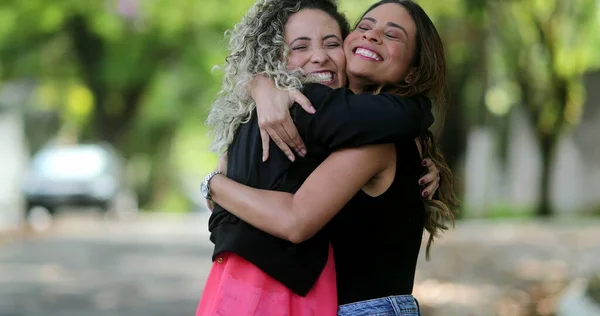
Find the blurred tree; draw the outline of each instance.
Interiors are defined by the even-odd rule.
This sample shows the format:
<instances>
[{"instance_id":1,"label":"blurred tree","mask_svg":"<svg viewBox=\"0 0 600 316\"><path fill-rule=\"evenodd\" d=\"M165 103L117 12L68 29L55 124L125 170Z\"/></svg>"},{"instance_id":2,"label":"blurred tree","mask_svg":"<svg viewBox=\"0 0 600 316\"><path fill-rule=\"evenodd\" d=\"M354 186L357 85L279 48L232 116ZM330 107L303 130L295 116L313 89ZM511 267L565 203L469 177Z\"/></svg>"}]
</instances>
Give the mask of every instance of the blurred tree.
<instances>
[{"instance_id":1,"label":"blurred tree","mask_svg":"<svg viewBox=\"0 0 600 316\"><path fill-rule=\"evenodd\" d=\"M583 102L582 75L590 66L593 61L590 57L599 55L590 53L590 49L598 48L593 42L597 43L598 33L597 29L598 17L597 0L578 0L577 4L556 0L549 1L531 0L515 1L489 2L493 19L494 35L498 43L496 52L502 55L504 62L504 81L516 81L521 102L531 121L540 146L542 163L540 193L540 201L535 214L542 216L550 216L553 212L550 199L551 168L553 164L556 146L560 136L566 126L577 124Z\"/></svg>"},{"instance_id":2,"label":"blurred tree","mask_svg":"<svg viewBox=\"0 0 600 316\"><path fill-rule=\"evenodd\" d=\"M206 152L208 141L201 123L219 84L219 75L209 72L213 65L222 64L225 56L223 32L237 22L255 0L54 0L2 0L0 4L0 82L30 79L38 84L31 101L35 110L29 123L35 130L34 148L44 143L43 138L60 132L76 133L84 140L101 140L114 144L133 162L142 205L163 205L180 185L182 164L200 174L213 166L198 168L202 161L213 163ZM538 215L551 214L548 195L550 169L557 140L565 126L576 124L581 111L582 98L581 75L594 62L600 63L600 38L598 34L598 9L596 0L576 0L577 4L551 0L494 1L480 0L419 0L434 21L444 41L448 62L449 107L442 142L449 163L455 170L461 165L468 128L482 126L507 129L506 115L512 103L522 103L534 124L543 154L543 177ZM344 0L339 2L353 22L369 5L360 0Z\"/></svg>"},{"instance_id":3,"label":"blurred tree","mask_svg":"<svg viewBox=\"0 0 600 316\"><path fill-rule=\"evenodd\" d=\"M169 170L169 145L181 121L200 111L199 100L207 100L201 95L217 83L209 73L212 66L224 58L223 31L232 26L252 2L248 0L205 1L189 0L170 1L164 0L149 1L129 0L94 0L90 1L68 0L47 1L41 0L7 0L0 3L0 82L24 78L34 78L40 86L34 106L60 112L65 124L77 126L83 140L104 141L115 145L128 157L141 152L153 158L150 178L146 185L147 198L141 202L149 202L151 197L160 195L158 188L173 184L172 174Z\"/></svg>"},{"instance_id":4,"label":"blurred tree","mask_svg":"<svg viewBox=\"0 0 600 316\"><path fill-rule=\"evenodd\" d=\"M487 85L488 70L487 65L487 2L478 0L453 0L442 3L435 1L421 1L424 8L432 18L444 42L447 61L447 81L448 89L447 108L444 121L436 121L437 128L444 128L441 137L441 144L448 163L455 172L455 179L457 194L463 195L459 171L463 161L466 148L467 131L472 127L485 125L487 121L488 113L485 109L483 101Z\"/></svg>"}]
</instances>

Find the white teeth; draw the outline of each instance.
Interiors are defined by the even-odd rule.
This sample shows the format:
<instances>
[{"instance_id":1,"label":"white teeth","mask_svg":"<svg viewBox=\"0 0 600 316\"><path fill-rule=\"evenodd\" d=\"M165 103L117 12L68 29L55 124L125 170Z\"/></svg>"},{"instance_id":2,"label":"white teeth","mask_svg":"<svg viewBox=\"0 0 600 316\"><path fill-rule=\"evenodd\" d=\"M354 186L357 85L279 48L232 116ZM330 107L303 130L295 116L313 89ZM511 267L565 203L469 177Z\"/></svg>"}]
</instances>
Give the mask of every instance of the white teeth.
<instances>
[{"instance_id":1,"label":"white teeth","mask_svg":"<svg viewBox=\"0 0 600 316\"><path fill-rule=\"evenodd\" d=\"M331 72L316 72L318 73L314 73L310 74L310 78L312 81L319 82L328 82L333 80L333 73Z\"/></svg>"},{"instance_id":2,"label":"white teeth","mask_svg":"<svg viewBox=\"0 0 600 316\"><path fill-rule=\"evenodd\" d=\"M372 51L362 48L357 48L355 52L355 54L356 54L369 58L379 61L383 59L379 56L379 55Z\"/></svg>"}]
</instances>

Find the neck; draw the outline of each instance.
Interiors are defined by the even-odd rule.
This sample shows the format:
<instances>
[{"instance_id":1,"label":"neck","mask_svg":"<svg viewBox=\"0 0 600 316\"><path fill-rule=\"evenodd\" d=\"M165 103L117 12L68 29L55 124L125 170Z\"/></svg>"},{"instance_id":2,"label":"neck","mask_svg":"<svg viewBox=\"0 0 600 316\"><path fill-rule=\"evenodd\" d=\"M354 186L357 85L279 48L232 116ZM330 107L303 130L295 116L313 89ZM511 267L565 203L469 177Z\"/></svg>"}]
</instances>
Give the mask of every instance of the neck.
<instances>
[{"instance_id":1,"label":"neck","mask_svg":"<svg viewBox=\"0 0 600 316\"><path fill-rule=\"evenodd\" d=\"M348 85L349 89L353 91L356 94L363 92L364 88L372 84L374 84L373 83L365 78L359 77L349 74L348 75Z\"/></svg>"},{"instance_id":2,"label":"neck","mask_svg":"<svg viewBox=\"0 0 600 316\"><path fill-rule=\"evenodd\" d=\"M349 86L350 90L356 94L360 93L362 90L362 85L358 85L358 86L350 84Z\"/></svg>"}]
</instances>

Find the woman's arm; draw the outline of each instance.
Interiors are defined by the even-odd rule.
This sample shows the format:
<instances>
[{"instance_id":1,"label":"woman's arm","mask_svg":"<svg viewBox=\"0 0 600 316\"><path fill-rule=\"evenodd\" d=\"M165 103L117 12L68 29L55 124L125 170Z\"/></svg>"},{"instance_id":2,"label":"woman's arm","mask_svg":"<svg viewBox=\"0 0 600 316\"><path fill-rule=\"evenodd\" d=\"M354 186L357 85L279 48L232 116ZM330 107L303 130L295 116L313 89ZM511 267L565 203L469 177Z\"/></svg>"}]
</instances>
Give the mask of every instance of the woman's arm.
<instances>
[{"instance_id":1,"label":"woman's arm","mask_svg":"<svg viewBox=\"0 0 600 316\"><path fill-rule=\"evenodd\" d=\"M303 111L296 111L295 121L299 131L304 135L307 146L314 141L326 145L331 152L339 149L374 144L392 143L403 140L412 140L430 127L433 122L430 100L424 96L402 97L387 93L382 93L375 95L367 93L357 94L346 88L334 89L318 84L308 84L303 91L316 109L316 114L309 115Z\"/></svg>"},{"instance_id":2,"label":"woman's arm","mask_svg":"<svg viewBox=\"0 0 600 316\"><path fill-rule=\"evenodd\" d=\"M214 176L210 183L212 199L218 204L246 222L257 228L277 237L288 240L294 243L299 243L310 238L329 222L358 191L374 176L384 170L388 163L390 143L385 145L375 145L341 150L333 153L312 173L295 194L257 189L240 184L222 175Z\"/></svg>"},{"instance_id":3,"label":"woman's arm","mask_svg":"<svg viewBox=\"0 0 600 316\"><path fill-rule=\"evenodd\" d=\"M293 162L294 156L286 143L303 155L307 152L304 144L298 145L301 141L300 135L309 123L316 128L314 132L333 150L372 144L390 143L402 139L411 139L429 128L433 122L433 116L431 112L431 102L424 96L402 97L387 93L373 94L368 93L356 94L346 88L333 89L320 84L307 84L302 91L307 98L302 98L302 94L297 91L284 91L276 88L272 80L258 75L249 86L250 94L256 102L258 120L263 142L263 161L268 157L269 134L275 142ZM295 125L288 109L296 100L304 110L296 111Z\"/></svg>"}]
</instances>

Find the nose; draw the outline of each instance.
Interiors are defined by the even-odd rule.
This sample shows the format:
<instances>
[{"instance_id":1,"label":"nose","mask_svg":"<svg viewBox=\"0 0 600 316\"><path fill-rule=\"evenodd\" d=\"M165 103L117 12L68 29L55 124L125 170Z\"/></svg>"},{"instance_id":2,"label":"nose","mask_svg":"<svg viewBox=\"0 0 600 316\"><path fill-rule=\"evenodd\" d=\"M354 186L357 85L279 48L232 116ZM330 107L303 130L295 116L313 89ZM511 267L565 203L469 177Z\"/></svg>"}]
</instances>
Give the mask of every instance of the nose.
<instances>
[{"instance_id":1,"label":"nose","mask_svg":"<svg viewBox=\"0 0 600 316\"><path fill-rule=\"evenodd\" d=\"M372 30L365 31L363 34L363 39L364 39L370 42L379 43L381 42L381 40L377 31L370 29Z\"/></svg>"},{"instance_id":2,"label":"nose","mask_svg":"<svg viewBox=\"0 0 600 316\"><path fill-rule=\"evenodd\" d=\"M322 64L326 63L329 59L329 57L327 54L324 50L325 49L318 49L317 48L311 57L311 63L318 64Z\"/></svg>"}]
</instances>

